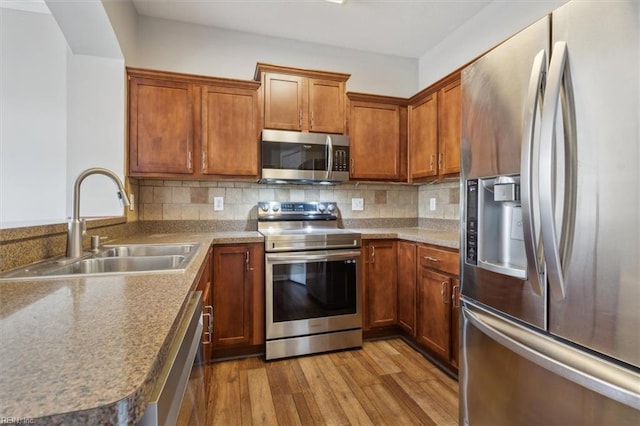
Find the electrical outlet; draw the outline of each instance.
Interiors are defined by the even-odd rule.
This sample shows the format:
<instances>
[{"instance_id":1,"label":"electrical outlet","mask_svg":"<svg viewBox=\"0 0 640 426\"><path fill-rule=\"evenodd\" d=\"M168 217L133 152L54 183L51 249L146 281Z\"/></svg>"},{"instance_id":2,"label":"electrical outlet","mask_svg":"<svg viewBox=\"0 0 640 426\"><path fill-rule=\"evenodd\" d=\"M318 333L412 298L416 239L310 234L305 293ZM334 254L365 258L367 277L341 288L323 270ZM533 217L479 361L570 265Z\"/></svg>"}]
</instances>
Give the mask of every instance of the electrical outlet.
<instances>
[{"instance_id":1,"label":"electrical outlet","mask_svg":"<svg viewBox=\"0 0 640 426\"><path fill-rule=\"evenodd\" d=\"M363 211L364 209L364 199L362 198L352 198L352 211Z\"/></svg>"},{"instance_id":2,"label":"electrical outlet","mask_svg":"<svg viewBox=\"0 0 640 426\"><path fill-rule=\"evenodd\" d=\"M430 211L435 211L436 209L436 198L430 198Z\"/></svg>"},{"instance_id":3,"label":"electrical outlet","mask_svg":"<svg viewBox=\"0 0 640 426\"><path fill-rule=\"evenodd\" d=\"M214 197L214 211L223 211L224 209L224 197Z\"/></svg>"}]
</instances>

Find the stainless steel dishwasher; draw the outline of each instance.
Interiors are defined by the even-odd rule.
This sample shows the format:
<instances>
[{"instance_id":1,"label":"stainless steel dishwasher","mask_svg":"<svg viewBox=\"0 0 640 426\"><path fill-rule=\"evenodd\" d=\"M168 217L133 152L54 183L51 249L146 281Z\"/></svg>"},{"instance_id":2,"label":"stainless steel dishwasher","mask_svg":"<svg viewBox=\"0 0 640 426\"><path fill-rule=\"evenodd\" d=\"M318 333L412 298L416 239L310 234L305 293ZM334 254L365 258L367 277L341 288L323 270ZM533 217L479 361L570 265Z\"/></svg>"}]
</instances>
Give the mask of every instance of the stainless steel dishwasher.
<instances>
[{"instance_id":1,"label":"stainless steel dishwasher","mask_svg":"<svg viewBox=\"0 0 640 426\"><path fill-rule=\"evenodd\" d=\"M159 376L157 383L152 393L145 413L139 424L140 426L177 425L204 425L206 420L206 405L204 383L204 364L202 359L201 340L203 327L202 310L202 292L192 292L188 302L186 310Z\"/></svg>"}]
</instances>

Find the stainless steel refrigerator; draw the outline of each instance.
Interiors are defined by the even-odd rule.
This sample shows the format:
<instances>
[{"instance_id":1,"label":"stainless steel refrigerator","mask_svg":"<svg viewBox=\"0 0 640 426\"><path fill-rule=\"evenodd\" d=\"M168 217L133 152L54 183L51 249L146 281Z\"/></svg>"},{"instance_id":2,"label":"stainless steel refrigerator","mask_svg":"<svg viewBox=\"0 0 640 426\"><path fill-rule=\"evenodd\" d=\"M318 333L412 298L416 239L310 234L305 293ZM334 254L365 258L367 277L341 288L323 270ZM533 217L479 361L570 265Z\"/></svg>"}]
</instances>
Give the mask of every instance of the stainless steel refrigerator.
<instances>
[{"instance_id":1,"label":"stainless steel refrigerator","mask_svg":"<svg viewBox=\"0 0 640 426\"><path fill-rule=\"evenodd\" d=\"M474 425L640 425L640 38L639 34L640 8L638 1L583 1L573 0L511 38L466 68L462 73L461 294L460 424Z\"/></svg>"}]
</instances>

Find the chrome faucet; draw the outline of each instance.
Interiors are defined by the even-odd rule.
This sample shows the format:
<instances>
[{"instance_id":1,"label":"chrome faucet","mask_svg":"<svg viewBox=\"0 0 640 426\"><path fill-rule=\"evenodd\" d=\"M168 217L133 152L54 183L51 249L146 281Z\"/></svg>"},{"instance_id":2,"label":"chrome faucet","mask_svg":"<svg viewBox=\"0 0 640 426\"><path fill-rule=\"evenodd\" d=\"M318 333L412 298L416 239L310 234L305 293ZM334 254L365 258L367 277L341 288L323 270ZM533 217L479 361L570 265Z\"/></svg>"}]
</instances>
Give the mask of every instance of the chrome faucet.
<instances>
[{"instance_id":1,"label":"chrome faucet","mask_svg":"<svg viewBox=\"0 0 640 426\"><path fill-rule=\"evenodd\" d=\"M69 258L76 258L82 256L83 250L83 237L86 232L86 224L85 219L80 219L80 188L81 184L85 178L93 174L101 174L111 178L119 186L118 196L122 201L125 207L130 205L130 203L123 185L118 176L113 172L107 169L101 168L91 168L82 172L77 178L74 185L73 202L73 215L68 224L68 235L66 255Z\"/></svg>"}]
</instances>

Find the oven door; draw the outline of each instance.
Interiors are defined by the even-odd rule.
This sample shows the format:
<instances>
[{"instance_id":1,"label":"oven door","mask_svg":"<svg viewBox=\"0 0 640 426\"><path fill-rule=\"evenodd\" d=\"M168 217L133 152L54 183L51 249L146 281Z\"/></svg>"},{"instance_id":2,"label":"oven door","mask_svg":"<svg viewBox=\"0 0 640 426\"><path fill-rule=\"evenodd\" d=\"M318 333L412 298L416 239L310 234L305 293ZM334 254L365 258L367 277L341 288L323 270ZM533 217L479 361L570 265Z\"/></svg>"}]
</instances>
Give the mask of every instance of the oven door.
<instances>
[{"instance_id":1,"label":"oven door","mask_svg":"<svg viewBox=\"0 0 640 426\"><path fill-rule=\"evenodd\" d=\"M361 252L353 250L332 250L325 251L290 252L286 253L267 253L265 274L266 292L266 339L273 339L322 333L332 331L362 328L361 302L360 298L361 286L358 271Z\"/></svg>"}]
</instances>

